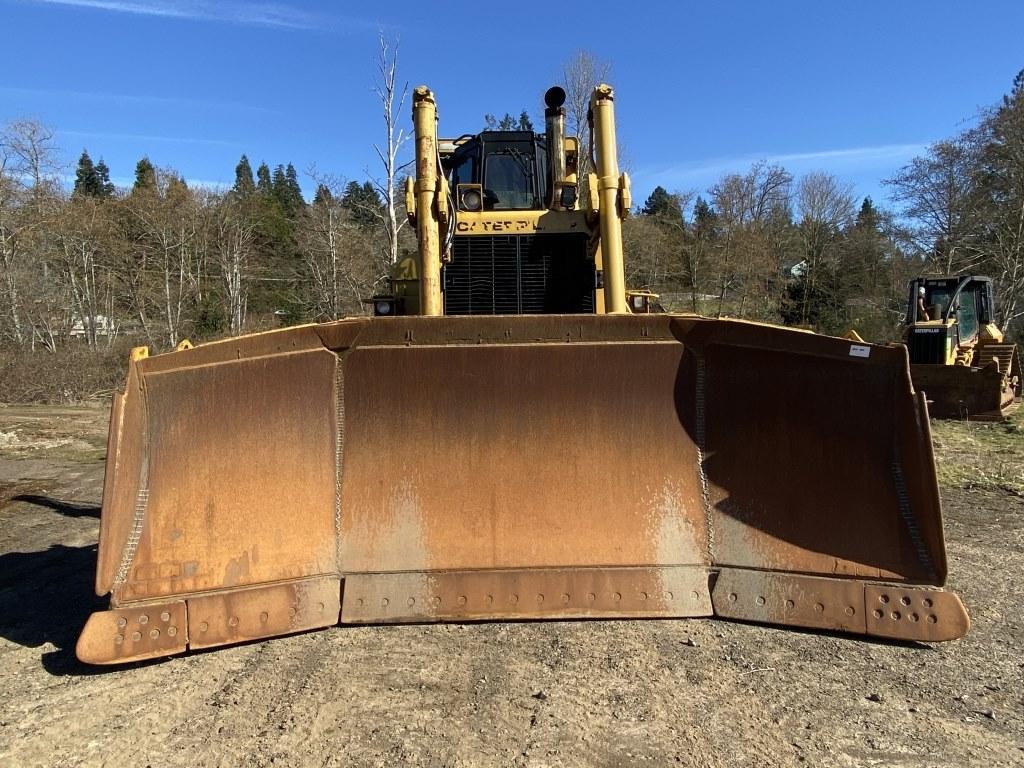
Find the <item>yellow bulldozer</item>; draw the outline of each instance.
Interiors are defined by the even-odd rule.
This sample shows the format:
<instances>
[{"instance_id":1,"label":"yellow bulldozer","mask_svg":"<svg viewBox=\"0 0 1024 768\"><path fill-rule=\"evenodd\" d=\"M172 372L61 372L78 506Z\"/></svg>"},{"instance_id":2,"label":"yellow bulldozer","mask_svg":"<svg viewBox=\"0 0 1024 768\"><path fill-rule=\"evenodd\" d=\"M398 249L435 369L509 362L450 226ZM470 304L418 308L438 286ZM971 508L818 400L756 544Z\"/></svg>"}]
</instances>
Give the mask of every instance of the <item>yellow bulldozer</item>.
<instances>
[{"instance_id":1,"label":"yellow bulldozer","mask_svg":"<svg viewBox=\"0 0 1024 768\"><path fill-rule=\"evenodd\" d=\"M930 414L935 417L989 420L1005 418L1017 405L1021 390L1021 361L1016 345L1004 342L1003 335L994 323L995 306L991 278L969 275L942 277L922 277L910 281L906 319L905 342L908 348L914 385L927 396Z\"/></svg>"},{"instance_id":2,"label":"yellow bulldozer","mask_svg":"<svg viewBox=\"0 0 1024 768\"><path fill-rule=\"evenodd\" d=\"M755 323L642 311L652 297L626 291L620 226L630 207L629 179L617 169L613 89L602 84L590 97L594 174L579 175L581 143L566 134L561 89L548 91L544 133L489 133L439 140L434 93L422 86L413 95L416 176L408 197L419 243L418 256L396 272L393 291L374 302L374 315L231 338L161 355L133 352L124 391L113 398L95 588L111 606L90 616L76 647L81 661L107 665L337 625L453 621L711 617L921 641L962 637L970 623L958 595L943 589L947 566L926 403L912 388L906 351Z\"/></svg>"}]
</instances>

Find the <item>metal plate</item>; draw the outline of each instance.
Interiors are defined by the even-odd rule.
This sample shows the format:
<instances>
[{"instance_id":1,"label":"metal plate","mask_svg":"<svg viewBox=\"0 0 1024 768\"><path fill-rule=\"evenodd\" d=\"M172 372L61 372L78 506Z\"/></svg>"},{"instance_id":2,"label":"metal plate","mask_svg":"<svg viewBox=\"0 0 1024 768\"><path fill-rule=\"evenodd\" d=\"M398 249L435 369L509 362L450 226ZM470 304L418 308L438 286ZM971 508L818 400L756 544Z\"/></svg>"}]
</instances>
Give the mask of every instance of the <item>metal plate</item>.
<instances>
[{"instance_id":1,"label":"metal plate","mask_svg":"<svg viewBox=\"0 0 1024 768\"><path fill-rule=\"evenodd\" d=\"M866 585L865 590L867 633L874 636L932 642L951 640L964 636L970 627L970 620L960 599L955 593L893 585Z\"/></svg>"},{"instance_id":2,"label":"metal plate","mask_svg":"<svg viewBox=\"0 0 1024 768\"><path fill-rule=\"evenodd\" d=\"M342 623L390 623L459 620L661 617L708 616L712 614L707 570L700 567L659 568L544 569L425 573L358 574L345 578Z\"/></svg>"},{"instance_id":3,"label":"metal plate","mask_svg":"<svg viewBox=\"0 0 1024 768\"><path fill-rule=\"evenodd\" d=\"M336 578L320 578L196 597L188 600L190 648L202 648L234 643L335 625L338 621L340 609L340 581Z\"/></svg>"},{"instance_id":4,"label":"metal plate","mask_svg":"<svg viewBox=\"0 0 1024 768\"><path fill-rule=\"evenodd\" d=\"M104 664L128 662L172 655L185 652L187 644L186 602L174 602L169 603L127 607L94 613L89 617L76 646L76 655L83 662L93 664Z\"/></svg>"},{"instance_id":5,"label":"metal plate","mask_svg":"<svg viewBox=\"0 0 1024 768\"><path fill-rule=\"evenodd\" d=\"M836 630L857 633L865 633L863 582L736 569L724 569L719 573L712 590L715 616L763 623Z\"/></svg>"}]
</instances>

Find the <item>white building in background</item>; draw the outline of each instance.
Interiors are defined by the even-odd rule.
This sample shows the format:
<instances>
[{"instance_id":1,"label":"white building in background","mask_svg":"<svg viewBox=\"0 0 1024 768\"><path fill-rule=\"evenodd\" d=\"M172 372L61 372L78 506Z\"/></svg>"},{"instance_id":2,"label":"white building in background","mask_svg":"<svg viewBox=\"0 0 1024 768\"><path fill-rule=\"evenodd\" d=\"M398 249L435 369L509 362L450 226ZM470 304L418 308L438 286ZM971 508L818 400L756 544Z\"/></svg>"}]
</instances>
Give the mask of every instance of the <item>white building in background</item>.
<instances>
[{"instance_id":1,"label":"white building in background","mask_svg":"<svg viewBox=\"0 0 1024 768\"><path fill-rule=\"evenodd\" d=\"M115 336L118 331L118 325L115 320L104 315L97 315L94 320L95 324L95 335L98 337L108 337ZM68 333L70 337L74 338L79 337L84 337L88 335L85 319L74 317Z\"/></svg>"}]
</instances>

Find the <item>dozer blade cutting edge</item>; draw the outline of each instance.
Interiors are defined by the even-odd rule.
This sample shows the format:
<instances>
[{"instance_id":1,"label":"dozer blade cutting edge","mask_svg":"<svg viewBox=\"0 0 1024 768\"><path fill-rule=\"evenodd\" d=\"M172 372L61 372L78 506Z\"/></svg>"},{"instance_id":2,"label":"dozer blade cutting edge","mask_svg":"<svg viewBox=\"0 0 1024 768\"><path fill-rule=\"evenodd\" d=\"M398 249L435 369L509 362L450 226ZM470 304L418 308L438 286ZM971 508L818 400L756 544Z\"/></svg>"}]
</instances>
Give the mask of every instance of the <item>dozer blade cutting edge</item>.
<instances>
[{"instance_id":1,"label":"dozer blade cutting edge","mask_svg":"<svg viewBox=\"0 0 1024 768\"><path fill-rule=\"evenodd\" d=\"M1014 344L987 344L977 356L983 358L986 364L973 366L959 365L911 365L912 376L915 387L924 393L929 403L930 416L941 418L956 418L980 421L997 421L1007 418L1019 407L1021 365L1017 348Z\"/></svg>"},{"instance_id":2,"label":"dozer blade cutting edge","mask_svg":"<svg viewBox=\"0 0 1024 768\"><path fill-rule=\"evenodd\" d=\"M745 322L668 315L354 318L236 338L150 358L136 355L113 407L95 589L111 596L111 610L92 614L77 645L78 657L89 664L125 662L340 624L444 621L708 616L923 641L962 637L970 623L958 596L942 590L947 568L925 401L911 389L906 351Z\"/></svg>"}]
</instances>

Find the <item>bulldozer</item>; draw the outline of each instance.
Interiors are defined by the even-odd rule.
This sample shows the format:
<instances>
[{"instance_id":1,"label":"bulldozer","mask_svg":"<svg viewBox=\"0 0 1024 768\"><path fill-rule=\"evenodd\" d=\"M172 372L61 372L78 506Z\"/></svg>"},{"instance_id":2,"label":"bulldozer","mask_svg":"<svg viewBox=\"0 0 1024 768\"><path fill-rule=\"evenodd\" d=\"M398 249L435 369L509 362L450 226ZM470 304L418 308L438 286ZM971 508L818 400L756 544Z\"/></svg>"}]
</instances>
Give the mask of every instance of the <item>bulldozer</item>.
<instances>
[{"instance_id":1,"label":"bulldozer","mask_svg":"<svg viewBox=\"0 0 1024 768\"><path fill-rule=\"evenodd\" d=\"M241 336L156 355L138 347L112 408L98 550L96 593L110 596L110 608L90 615L77 644L77 657L90 664L122 663L339 625L441 622L708 617L914 641L950 641L968 632L969 618L957 594L942 588L948 572L926 401L912 388L907 351L750 322L650 311L651 297L627 291L620 226L631 205L629 178L617 168L613 89L600 84L589 99L593 148L566 134L562 89L547 92L544 133L489 133L439 140L436 98L426 86L414 90L415 178L406 194L419 245L368 315ZM579 174L582 151L590 151L594 173Z\"/></svg>"},{"instance_id":2,"label":"bulldozer","mask_svg":"<svg viewBox=\"0 0 1024 768\"><path fill-rule=\"evenodd\" d=\"M906 317L905 342L909 352L912 379L916 388L924 392L929 402L929 412L933 417L979 420L1000 420L1009 415L1019 404L1022 377L1020 356L1016 345L1004 342L1003 335L994 323L995 307L991 277L967 276L920 277L910 281Z\"/></svg>"}]
</instances>

